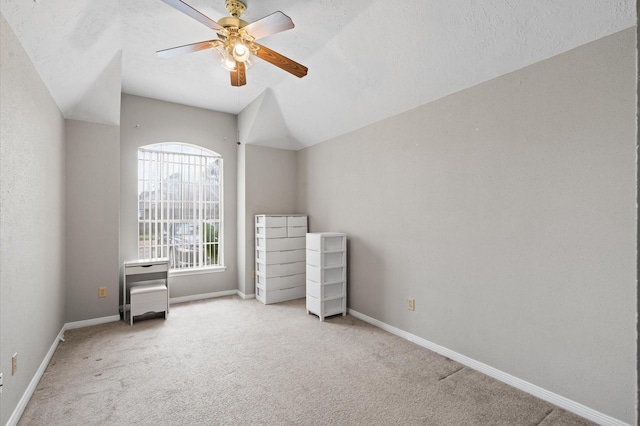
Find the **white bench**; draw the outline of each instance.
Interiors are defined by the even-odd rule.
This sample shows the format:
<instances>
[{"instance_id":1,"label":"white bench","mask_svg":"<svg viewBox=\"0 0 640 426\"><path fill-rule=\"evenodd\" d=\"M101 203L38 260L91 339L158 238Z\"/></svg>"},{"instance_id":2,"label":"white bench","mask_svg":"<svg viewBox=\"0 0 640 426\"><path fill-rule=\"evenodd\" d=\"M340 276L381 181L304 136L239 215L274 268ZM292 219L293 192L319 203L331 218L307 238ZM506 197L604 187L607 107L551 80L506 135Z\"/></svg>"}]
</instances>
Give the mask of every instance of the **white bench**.
<instances>
[{"instance_id":1,"label":"white bench","mask_svg":"<svg viewBox=\"0 0 640 426\"><path fill-rule=\"evenodd\" d=\"M164 312L164 317L166 320L169 308L168 297L168 289L166 284L159 283L157 284L150 284L133 286L130 290L130 324L133 325L133 317L150 312Z\"/></svg>"}]
</instances>

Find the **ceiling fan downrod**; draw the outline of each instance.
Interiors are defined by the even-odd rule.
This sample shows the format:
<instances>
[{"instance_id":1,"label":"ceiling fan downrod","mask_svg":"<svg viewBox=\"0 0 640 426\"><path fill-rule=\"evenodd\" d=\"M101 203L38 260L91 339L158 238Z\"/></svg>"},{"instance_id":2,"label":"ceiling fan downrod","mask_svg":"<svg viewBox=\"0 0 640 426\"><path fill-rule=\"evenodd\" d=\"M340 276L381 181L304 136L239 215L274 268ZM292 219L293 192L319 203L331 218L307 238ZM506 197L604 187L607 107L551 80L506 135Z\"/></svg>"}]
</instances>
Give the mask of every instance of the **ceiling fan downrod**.
<instances>
[{"instance_id":1,"label":"ceiling fan downrod","mask_svg":"<svg viewBox=\"0 0 640 426\"><path fill-rule=\"evenodd\" d=\"M241 15L245 13L246 9L246 5L244 2L237 0L226 0L225 6L230 15L233 17L239 18Z\"/></svg>"}]
</instances>

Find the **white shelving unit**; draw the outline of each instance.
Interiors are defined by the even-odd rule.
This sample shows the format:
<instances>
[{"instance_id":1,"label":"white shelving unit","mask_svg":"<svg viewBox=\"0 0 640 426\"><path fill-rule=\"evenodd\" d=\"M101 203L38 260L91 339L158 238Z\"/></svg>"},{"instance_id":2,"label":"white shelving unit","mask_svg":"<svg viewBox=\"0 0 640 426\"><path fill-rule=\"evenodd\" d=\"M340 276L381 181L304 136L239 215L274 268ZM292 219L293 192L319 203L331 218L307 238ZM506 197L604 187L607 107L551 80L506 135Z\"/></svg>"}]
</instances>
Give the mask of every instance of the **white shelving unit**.
<instances>
[{"instance_id":1,"label":"white shelving unit","mask_svg":"<svg viewBox=\"0 0 640 426\"><path fill-rule=\"evenodd\" d=\"M298 214L280 215L263 215L255 215L255 235L256 243L255 260L256 298L264 304L276 303L305 297L305 250L307 227L307 216Z\"/></svg>"},{"instance_id":2,"label":"white shelving unit","mask_svg":"<svg viewBox=\"0 0 640 426\"><path fill-rule=\"evenodd\" d=\"M346 275L347 269L346 233L324 232L322 233L306 233L306 305L307 313L317 314L322 322L326 317L339 314L346 315L347 311Z\"/></svg>"}]
</instances>

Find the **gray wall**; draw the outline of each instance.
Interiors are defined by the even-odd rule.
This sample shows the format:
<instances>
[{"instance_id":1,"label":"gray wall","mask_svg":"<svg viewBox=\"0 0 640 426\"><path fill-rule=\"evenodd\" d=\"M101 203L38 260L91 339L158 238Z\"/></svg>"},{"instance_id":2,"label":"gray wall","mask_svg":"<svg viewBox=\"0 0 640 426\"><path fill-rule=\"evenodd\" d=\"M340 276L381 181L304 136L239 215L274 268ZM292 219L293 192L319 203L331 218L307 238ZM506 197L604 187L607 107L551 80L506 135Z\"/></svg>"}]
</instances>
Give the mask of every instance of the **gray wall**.
<instances>
[{"instance_id":1,"label":"gray wall","mask_svg":"<svg viewBox=\"0 0 640 426\"><path fill-rule=\"evenodd\" d=\"M163 142L183 142L201 146L222 155L224 168L223 182L224 202L224 262L227 268L225 272L214 272L173 277L171 281L171 298L184 297L237 289L237 250L236 246L237 218L237 189L236 180L237 156L236 133L236 116L228 114L129 95L123 93L121 109L120 186L120 265L123 261L137 259L137 220L138 216L137 193L137 150L140 146Z\"/></svg>"},{"instance_id":2,"label":"gray wall","mask_svg":"<svg viewBox=\"0 0 640 426\"><path fill-rule=\"evenodd\" d=\"M64 121L60 112L5 19L0 16L0 122L0 369L4 374L4 384L0 404L0 424L5 425L63 326L65 313L64 258ZM18 372L11 376L11 356L18 352Z\"/></svg>"},{"instance_id":3,"label":"gray wall","mask_svg":"<svg viewBox=\"0 0 640 426\"><path fill-rule=\"evenodd\" d=\"M397 116L299 152L299 210L311 213L311 230L348 232L350 243L349 308L453 350L621 420L635 424L636 368L636 104L635 27ZM416 299L416 312L406 310L408 296Z\"/></svg>"},{"instance_id":4,"label":"gray wall","mask_svg":"<svg viewBox=\"0 0 640 426\"><path fill-rule=\"evenodd\" d=\"M297 210L297 153L293 151L265 147L253 145L243 145L241 150L243 158L240 162L244 172L239 176L239 181L243 181L243 188L244 226L240 225L238 234L239 246L245 248L241 252L244 258L245 262L239 266L241 270L239 277L239 290L245 294L255 294L255 280L253 275L255 259L255 244L254 215L259 214L305 213Z\"/></svg>"},{"instance_id":5,"label":"gray wall","mask_svg":"<svg viewBox=\"0 0 640 426\"><path fill-rule=\"evenodd\" d=\"M120 127L71 120L67 120L65 124L66 134L66 295L66 322L70 322L119 315L119 240L120 166ZM103 299L98 297L98 287L107 287L107 296Z\"/></svg>"}]
</instances>

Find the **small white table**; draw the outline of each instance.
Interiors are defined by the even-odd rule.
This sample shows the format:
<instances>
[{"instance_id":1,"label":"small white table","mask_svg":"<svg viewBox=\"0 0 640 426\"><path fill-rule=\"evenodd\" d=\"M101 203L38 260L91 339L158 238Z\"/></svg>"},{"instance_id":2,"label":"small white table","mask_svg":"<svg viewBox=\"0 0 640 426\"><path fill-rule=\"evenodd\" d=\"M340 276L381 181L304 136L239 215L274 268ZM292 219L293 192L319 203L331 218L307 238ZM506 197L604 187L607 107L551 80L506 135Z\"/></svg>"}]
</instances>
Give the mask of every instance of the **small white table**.
<instances>
[{"instance_id":1,"label":"small white table","mask_svg":"<svg viewBox=\"0 0 640 426\"><path fill-rule=\"evenodd\" d=\"M126 322L126 311L127 299L130 299L130 324L133 324L133 317L148 312L164 312L166 318L169 312L169 281L168 277L169 265L169 259L164 259L128 261L124 262L123 291L123 304L122 306L123 318ZM133 286L127 285L135 282L150 281L156 281L159 280L164 280L164 284L152 283Z\"/></svg>"}]
</instances>

